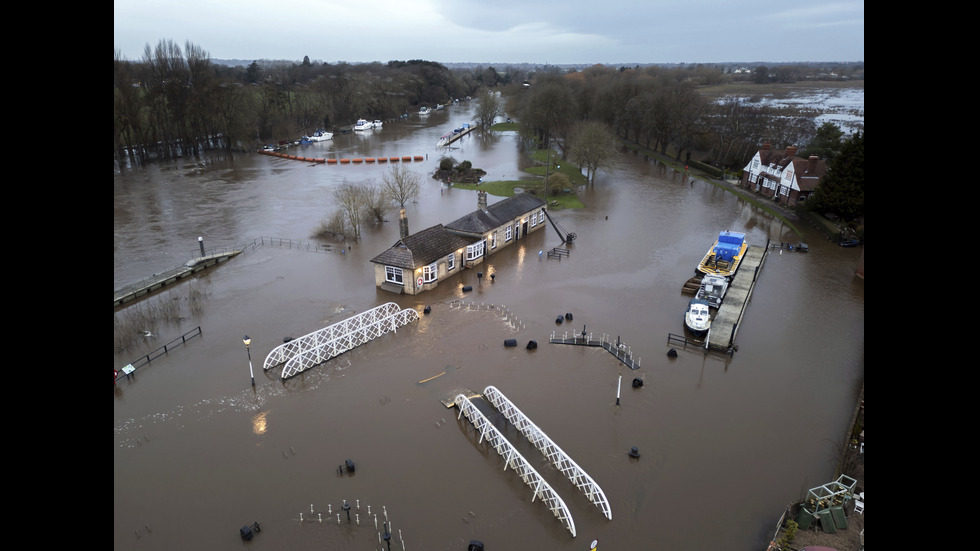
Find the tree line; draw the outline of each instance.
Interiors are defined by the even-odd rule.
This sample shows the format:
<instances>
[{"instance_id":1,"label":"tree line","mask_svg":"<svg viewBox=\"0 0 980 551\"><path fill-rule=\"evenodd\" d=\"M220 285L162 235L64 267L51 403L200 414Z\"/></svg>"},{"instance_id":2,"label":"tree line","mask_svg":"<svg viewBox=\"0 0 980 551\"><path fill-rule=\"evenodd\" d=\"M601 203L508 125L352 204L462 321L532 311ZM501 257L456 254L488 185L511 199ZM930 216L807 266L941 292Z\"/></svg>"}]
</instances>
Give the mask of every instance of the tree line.
<instances>
[{"instance_id":1,"label":"tree line","mask_svg":"<svg viewBox=\"0 0 980 551\"><path fill-rule=\"evenodd\" d=\"M726 169L740 170L765 141L781 148L796 144L802 152L818 132L811 115L755 104L748 97L733 95L718 99L699 93L699 87L737 78L720 67L706 65L613 67L598 65L575 71L553 66L451 69L435 61L415 60L349 64L312 63L307 56L301 63L271 62L230 67L215 63L204 49L189 42L182 48L170 40L146 46L142 60L127 61L114 51L114 159L137 163L156 158L171 158L213 151L254 150L262 144L304 135L322 127L329 130L352 124L358 117L388 120L430 105L470 96L485 99L489 90L502 91L507 104L481 103L480 118L489 120L505 111L519 122L522 140L538 147L555 147L563 159L571 159L592 173L603 165L607 136L617 136L684 161L696 160Z\"/></svg>"},{"instance_id":2,"label":"tree line","mask_svg":"<svg viewBox=\"0 0 980 551\"><path fill-rule=\"evenodd\" d=\"M125 60L114 50L114 158L139 163L152 159L166 159L212 151L254 150L263 144L296 137L318 130L351 125L359 118L389 120L423 106L475 95L480 90L506 86L514 79L526 79L527 73L515 70L499 71L493 67L453 71L439 63L421 60L358 64L313 64L307 56L302 63L268 62L232 67L216 64L202 48L188 42L183 48L169 40L146 46L140 61Z\"/></svg>"}]
</instances>

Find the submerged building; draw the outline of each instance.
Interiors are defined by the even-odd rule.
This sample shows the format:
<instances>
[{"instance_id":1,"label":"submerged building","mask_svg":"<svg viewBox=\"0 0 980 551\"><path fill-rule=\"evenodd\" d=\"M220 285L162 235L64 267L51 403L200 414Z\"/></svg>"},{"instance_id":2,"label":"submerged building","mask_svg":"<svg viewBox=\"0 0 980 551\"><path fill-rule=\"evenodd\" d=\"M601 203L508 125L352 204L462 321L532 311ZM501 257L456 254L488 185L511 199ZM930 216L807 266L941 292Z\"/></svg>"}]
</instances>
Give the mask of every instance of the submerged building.
<instances>
[{"instance_id":1,"label":"submerged building","mask_svg":"<svg viewBox=\"0 0 980 551\"><path fill-rule=\"evenodd\" d=\"M479 190L477 210L444 225L439 224L410 235L404 209L400 213L400 238L394 245L371 260L375 265L376 285L384 290L401 294L417 294L437 287L439 282L453 276L460 271L480 264L489 256L544 227L546 202L541 198L523 192L487 206L487 193Z\"/></svg>"}]
</instances>

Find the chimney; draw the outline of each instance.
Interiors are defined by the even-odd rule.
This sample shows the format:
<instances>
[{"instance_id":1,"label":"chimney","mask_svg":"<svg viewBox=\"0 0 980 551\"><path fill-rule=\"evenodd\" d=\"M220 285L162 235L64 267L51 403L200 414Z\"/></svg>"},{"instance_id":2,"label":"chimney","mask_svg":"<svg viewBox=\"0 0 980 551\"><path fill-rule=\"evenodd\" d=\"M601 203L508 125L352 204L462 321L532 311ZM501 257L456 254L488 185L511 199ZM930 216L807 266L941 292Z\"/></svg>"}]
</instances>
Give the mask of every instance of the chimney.
<instances>
[{"instance_id":1,"label":"chimney","mask_svg":"<svg viewBox=\"0 0 980 551\"><path fill-rule=\"evenodd\" d=\"M478 193L478 209L486 211L487 207L487 192L480 190Z\"/></svg>"},{"instance_id":2,"label":"chimney","mask_svg":"<svg viewBox=\"0 0 980 551\"><path fill-rule=\"evenodd\" d=\"M816 172L817 163L819 159L818 155L810 155L808 159L807 169L806 170L806 174L810 175L814 175Z\"/></svg>"},{"instance_id":3,"label":"chimney","mask_svg":"<svg viewBox=\"0 0 980 551\"><path fill-rule=\"evenodd\" d=\"M787 157L792 157L796 156L797 151L797 147L795 146L787 146L785 150L785 153Z\"/></svg>"},{"instance_id":4,"label":"chimney","mask_svg":"<svg viewBox=\"0 0 980 551\"><path fill-rule=\"evenodd\" d=\"M400 238L404 238L409 235L408 222L405 209L404 208L400 210L399 220L400 234Z\"/></svg>"}]
</instances>

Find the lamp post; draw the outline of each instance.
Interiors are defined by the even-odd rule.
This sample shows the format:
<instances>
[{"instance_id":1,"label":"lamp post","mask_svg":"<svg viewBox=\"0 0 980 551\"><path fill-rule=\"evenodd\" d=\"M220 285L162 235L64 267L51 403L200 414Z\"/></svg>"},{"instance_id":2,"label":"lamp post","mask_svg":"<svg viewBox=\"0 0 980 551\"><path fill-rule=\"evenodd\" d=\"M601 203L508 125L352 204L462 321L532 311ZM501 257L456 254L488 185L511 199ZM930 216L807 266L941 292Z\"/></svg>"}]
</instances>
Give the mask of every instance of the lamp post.
<instances>
[{"instance_id":1,"label":"lamp post","mask_svg":"<svg viewBox=\"0 0 980 551\"><path fill-rule=\"evenodd\" d=\"M244 335L243 341L246 347L248 355L249 362L249 366L251 378L251 383L253 387L255 386L254 373L253 373L251 357L250 356L250 349L249 347L251 340L247 335Z\"/></svg>"}]
</instances>

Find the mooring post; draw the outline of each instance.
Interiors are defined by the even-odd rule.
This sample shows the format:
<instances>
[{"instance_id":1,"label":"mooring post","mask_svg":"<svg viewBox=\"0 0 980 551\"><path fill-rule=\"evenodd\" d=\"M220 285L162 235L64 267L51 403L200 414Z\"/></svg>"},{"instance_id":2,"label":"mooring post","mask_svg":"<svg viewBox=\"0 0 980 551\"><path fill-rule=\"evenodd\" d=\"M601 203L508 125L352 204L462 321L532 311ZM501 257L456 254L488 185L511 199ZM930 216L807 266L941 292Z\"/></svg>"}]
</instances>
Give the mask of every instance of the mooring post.
<instances>
[{"instance_id":1,"label":"mooring post","mask_svg":"<svg viewBox=\"0 0 980 551\"><path fill-rule=\"evenodd\" d=\"M199 236L198 240L199 242L200 250L202 258L203 257L205 256L205 251L203 243L203 236Z\"/></svg>"},{"instance_id":2,"label":"mooring post","mask_svg":"<svg viewBox=\"0 0 980 551\"><path fill-rule=\"evenodd\" d=\"M617 392L616 405L618 406L620 405L620 401L621 381L622 377L620 374L619 377L617 387Z\"/></svg>"}]
</instances>

